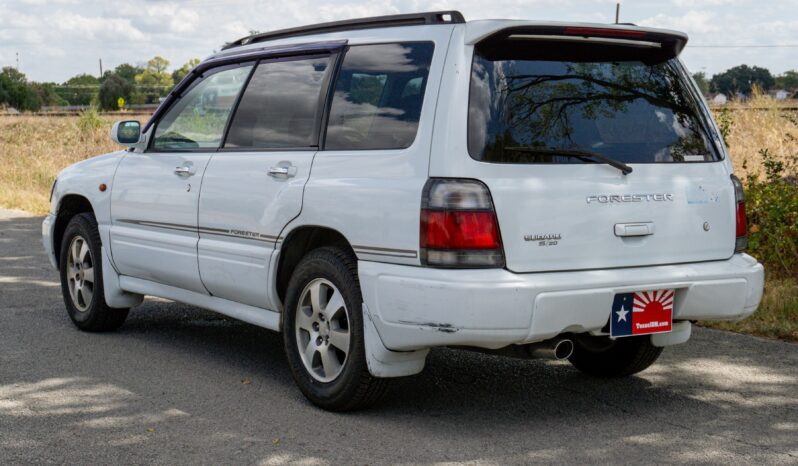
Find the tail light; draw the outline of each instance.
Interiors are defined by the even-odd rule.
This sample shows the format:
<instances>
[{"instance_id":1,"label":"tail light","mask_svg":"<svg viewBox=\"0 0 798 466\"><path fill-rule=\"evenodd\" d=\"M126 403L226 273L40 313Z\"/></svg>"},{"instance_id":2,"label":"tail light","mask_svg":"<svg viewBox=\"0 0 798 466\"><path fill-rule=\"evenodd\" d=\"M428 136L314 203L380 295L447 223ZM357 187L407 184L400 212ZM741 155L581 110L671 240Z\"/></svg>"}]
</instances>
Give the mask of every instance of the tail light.
<instances>
[{"instance_id":1,"label":"tail light","mask_svg":"<svg viewBox=\"0 0 798 466\"><path fill-rule=\"evenodd\" d=\"M748 244L747 233L747 217L745 205L745 199L742 182L734 175L731 175L731 179L734 187L735 193L736 230L735 233L736 238L735 247L735 252L738 253L745 252Z\"/></svg>"},{"instance_id":2,"label":"tail light","mask_svg":"<svg viewBox=\"0 0 798 466\"><path fill-rule=\"evenodd\" d=\"M489 189L482 183L475 180L445 179L429 179L424 188L422 203L420 230L420 240L421 260L423 265L438 267L463 268L502 268L505 262L499 227Z\"/></svg>"}]
</instances>

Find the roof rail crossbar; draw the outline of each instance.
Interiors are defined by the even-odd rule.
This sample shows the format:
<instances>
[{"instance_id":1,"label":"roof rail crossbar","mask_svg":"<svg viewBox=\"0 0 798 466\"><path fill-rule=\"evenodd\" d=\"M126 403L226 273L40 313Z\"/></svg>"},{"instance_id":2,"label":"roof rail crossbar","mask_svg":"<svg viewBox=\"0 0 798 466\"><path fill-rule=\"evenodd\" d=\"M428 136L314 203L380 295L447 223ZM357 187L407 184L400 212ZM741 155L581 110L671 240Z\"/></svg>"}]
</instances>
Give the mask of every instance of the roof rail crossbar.
<instances>
[{"instance_id":1,"label":"roof rail crossbar","mask_svg":"<svg viewBox=\"0 0 798 466\"><path fill-rule=\"evenodd\" d=\"M237 40L224 46L221 50L226 50L232 48L253 43L283 38L342 31L416 25L451 24L460 24L465 23L465 18L458 10L441 11L392 15L363 18L330 22L266 32L248 36Z\"/></svg>"}]
</instances>

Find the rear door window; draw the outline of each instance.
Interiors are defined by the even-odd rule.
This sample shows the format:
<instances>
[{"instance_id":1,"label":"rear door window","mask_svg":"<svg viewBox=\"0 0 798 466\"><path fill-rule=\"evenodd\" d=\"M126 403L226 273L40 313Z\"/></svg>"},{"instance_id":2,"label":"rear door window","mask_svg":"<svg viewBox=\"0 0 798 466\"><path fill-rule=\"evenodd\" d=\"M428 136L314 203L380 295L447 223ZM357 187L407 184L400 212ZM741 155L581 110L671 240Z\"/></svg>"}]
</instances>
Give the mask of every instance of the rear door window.
<instances>
[{"instance_id":1,"label":"rear door window","mask_svg":"<svg viewBox=\"0 0 798 466\"><path fill-rule=\"evenodd\" d=\"M330 55L325 56L297 57L261 62L253 73L231 123L228 135L224 145L224 149L261 148L271 149L284 148L301 148L318 147L318 135L324 98L327 90L332 59Z\"/></svg>"},{"instance_id":2,"label":"rear door window","mask_svg":"<svg viewBox=\"0 0 798 466\"><path fill-rule=\"evenodd\" d=\"M718 160L719 156L709 137L709 127L677 64L673 61L649 64L638 61L555 61L550 58L533 59L520 50L516 57L504 50L499 57L476 49L472 64L468 122L468 148L472 157L480 161L503 163L590 163L591 159L558 155L556 150L593 152L627 163L705 162Z\"/></svg>"},{"instance_id":3,"label":"rear door window","mask_svg":"<svg viewBox=\"0 0 798 466\"><path fill-rule=\"evenodd\" d=\"M432 42L417 42L352 46L346 53L337 79L328 122L325 146L326 150L377 149L402 149L410 146L415 139L421 112L425 88L434 47Z\"/></svg>"}]
</instances>

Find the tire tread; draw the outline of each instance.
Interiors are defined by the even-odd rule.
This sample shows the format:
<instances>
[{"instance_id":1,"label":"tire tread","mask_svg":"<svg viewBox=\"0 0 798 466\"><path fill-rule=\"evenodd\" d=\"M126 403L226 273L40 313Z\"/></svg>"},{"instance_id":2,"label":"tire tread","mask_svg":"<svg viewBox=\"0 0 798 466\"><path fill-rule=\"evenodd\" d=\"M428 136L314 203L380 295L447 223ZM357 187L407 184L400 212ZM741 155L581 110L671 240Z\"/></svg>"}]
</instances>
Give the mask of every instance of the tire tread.
<instances>
[{"instance_id":1,"label":"tire tread","mask_svg":"<svg viewBox=\"0 0 798 466\"><path fill-rule=\"evenodd\" d=\"M102 273L101 240L95 216L91 213L81 213L72 217L65 231L61 248L60 269L63 297L73 323L82 331L93 332L107 332L116 330L125 322L130 309L120 309L108 307L104 297L104 285L102 281ZM77 320L74 316L76 310L72 304L70 295L64 279L65 255L71 235L71 230L77 228L90 244L93 254L95 273L95 290L92 307L89 311L90 315L87 320Z\"/></svg>"},{"instance_id":2,"label":"tire tread","mask_svg":"<svg viewBox=\"0 0 798 466\"><path fill-rule=\"evenodd\" d=\"M372 376L368 370L364 347L361 355L360 349L352 350L348 363L355 365L354 371L344 383L337 395L327 398L322 398L310 387L306 386L304 368L301 363L297 364L289 355L289 364L294 378L304 395L318 406L327 410L341 412L359 410L374 405L384 394L388 385L388 380ZM356 260L351 254L338 247L326 246L311 251L301 260L289 282L288 297L298 294L305 285L304 275L308 274L307 268L311 268L320 261L337 270L349 282L343 285L351 287L356 297L362 301L358 277ZM283 329L286 353L295 351L293 338L288 335L294 329ZM360 311L361 304L357 302L351 312ZM291 312L289 305L285 312ZM285 302L293 302L290 298ZM353 361L352 356L357 356ZM359 329L362 335L363 329Z\"/></svg>"}]
</instances>

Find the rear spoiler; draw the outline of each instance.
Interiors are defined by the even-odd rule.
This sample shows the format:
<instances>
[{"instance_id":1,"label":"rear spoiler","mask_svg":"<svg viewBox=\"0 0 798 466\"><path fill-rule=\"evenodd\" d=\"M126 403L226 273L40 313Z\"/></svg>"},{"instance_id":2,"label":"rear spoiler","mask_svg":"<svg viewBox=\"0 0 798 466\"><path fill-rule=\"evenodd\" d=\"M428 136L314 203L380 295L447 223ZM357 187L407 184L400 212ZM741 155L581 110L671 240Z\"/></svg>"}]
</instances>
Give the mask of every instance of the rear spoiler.
<instances>
[{"instance_id":1,"label":"rear spoiler","mask_svg":"<svg viewBox=\"0 0 798 466\"><path fill-rule=\"evenodd\" d=\"M603 50L614 51L618 54L629 54L649 62L662 62L677 57L688 43L688 36L680 32L667 30L643 28L627 25L587 25L550 24L536 25L532 24L507 27L474 39L475 46L494 50L515 48L512 44L528 41L539 41L551 46L557 45L592 50Z\"/></svg>"}]
</instances>

